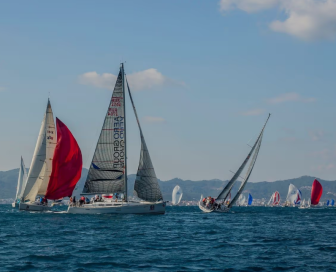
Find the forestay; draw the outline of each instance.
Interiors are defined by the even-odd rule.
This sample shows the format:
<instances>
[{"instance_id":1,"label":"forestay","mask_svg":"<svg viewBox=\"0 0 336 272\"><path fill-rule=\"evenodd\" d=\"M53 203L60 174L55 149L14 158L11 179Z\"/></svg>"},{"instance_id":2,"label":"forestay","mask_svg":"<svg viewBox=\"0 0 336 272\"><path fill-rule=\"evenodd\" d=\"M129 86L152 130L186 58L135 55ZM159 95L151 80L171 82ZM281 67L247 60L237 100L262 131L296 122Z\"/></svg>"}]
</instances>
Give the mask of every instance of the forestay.
<instances>
[{"instance_id":1,"label":"forestay","mask_svg":"<svg viewBox=\"0 0 336 272\"><path fill-rule=\"evenodd\" d=\"M140 159L138 169L134 186L134 194L141 199L148 201L153 202L160 200L162 200L162 194L158 182L154 169L149 153L142 131L138 116L136 110L131 93L128 83L126 78L128 91L134 112L138 125L140 133L141 140L141 144Z\"/></svg>"},{"instance_id":2,"label":"forestay","mask_svg":"<svg viewBox=\"0 0 336 272\"><path fill-rule=\"evenodd\" d=\"M126 182L125 178L126 164L126 149L125 134L126 130L125 121L125 106L123 86L124 82L123 67L121 67L114 89L112 96L100 135L89 170L83 191L84 194L91 194L102 193L106 194L113 193L126 193Z\"/></svg>"}]
</instances>

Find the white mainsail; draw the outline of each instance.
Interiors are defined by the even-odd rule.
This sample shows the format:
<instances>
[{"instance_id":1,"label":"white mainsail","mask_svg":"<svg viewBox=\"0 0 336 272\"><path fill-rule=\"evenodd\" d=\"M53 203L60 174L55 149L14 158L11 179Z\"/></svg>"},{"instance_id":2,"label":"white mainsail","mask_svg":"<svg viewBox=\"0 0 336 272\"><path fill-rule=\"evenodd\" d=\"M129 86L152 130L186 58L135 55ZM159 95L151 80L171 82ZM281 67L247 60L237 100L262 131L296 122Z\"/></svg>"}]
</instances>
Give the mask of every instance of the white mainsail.
<instances>
[{"instance_id":1,"label":"white mainsail","mask_svg":"<svg viewBox=\"0 0 336 272\"><path fill-rule=\"evenodd\" d=\"M52 159L54 151L56 144L56 139L55 126L53 118L53 114L51 106L49 98L46 112L43 119L38 138L34 153L25 188L23 192L22 198L26 201L34 201L37 195L44 195L49 182L49 180L52 168Z\"/></svg>"},{"instance_id":2,"label":"white mainsail","mask_svg":"<svg viewBox=\"0 0 336 272\"><path fill-rule=\"evenodd\" d=\"M183 194L183 192L180 186L176 185L173 190L172 195L172 204L174 205L178 205L180 202L182 198Z\"/></svg>"},{"instance_id":3,"label":"white mainsail","mask_svg":"<svg viewBox=\"0 0 336 272\"><path fill-rule=\"evenodd\" d=\"M23 192L24 189L26 184L27 178L27 174L24 163L23 159L21 156L21 161L20 165L19 174L18 180L17 189L15 200L21 199Z\"/></svg>"},{"instance_id":4,"label":"white mainsail","mask_svg":"<svg viewBox=\"0 0 336 272\"><path fill-rule=\"evenodd\" d=\"M267 205L270 206L274 201L274 199L275 193L273 193Z\"/></svg>"},{"instance_id":5,"label":"white mainsail","mask_svg":"<svg viewBox=\"0 0 336 272\"><path fill-rule=\"evenodd\" d=\"M241 194L238 199L237 202L238 205L240 206L244 205L245 201L246 201L246 197L245 196Z\"/></svg>"}]
</instances>

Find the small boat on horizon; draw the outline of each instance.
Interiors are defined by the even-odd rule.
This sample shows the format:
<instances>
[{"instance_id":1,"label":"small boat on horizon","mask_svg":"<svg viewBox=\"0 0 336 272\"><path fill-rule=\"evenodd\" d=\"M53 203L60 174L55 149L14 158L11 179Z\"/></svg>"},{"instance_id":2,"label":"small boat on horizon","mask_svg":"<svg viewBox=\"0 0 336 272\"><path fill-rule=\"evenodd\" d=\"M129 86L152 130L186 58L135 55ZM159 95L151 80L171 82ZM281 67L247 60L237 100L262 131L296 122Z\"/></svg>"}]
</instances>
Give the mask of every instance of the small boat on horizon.
<instances>
[{"instance_id":1,"label":"small boat on horizon","mask_svg":"<svg viewBox=\"0 0 336 272\"><path fill-rule=\"evenodd\" d=\"M176 185L173 190L172 195L172 205L176 206L177 205L179 204L182 198L183 194L183 192L180 186L178 185Z\"/></svg>"},{"instance_id":2,"label":"small boat on horizon","mask_svg":"<svg viewBox=\"0 0 336 272\"><path fill-rule=\"evenodd\" d=\"M267 206L276 207L274 206L279 206L280 202L280 195L278 191L277 191L273 193L267 205Z\"/></svg>"},{"instance_id":3,"label":"small boat on horizon","mask_svg":"<svg viewBox=\"0 0 336 272\"><path fill-rule=\"evenodd\" d=\"M14 202L12 203L12 207L14 208L18 208L19 206L20 201L21 201L24 189L26 185L27 179L27 174L23 159L21 156L21 159L19 171L18 181L16 194Z\"/></svg>"}]
</instances>

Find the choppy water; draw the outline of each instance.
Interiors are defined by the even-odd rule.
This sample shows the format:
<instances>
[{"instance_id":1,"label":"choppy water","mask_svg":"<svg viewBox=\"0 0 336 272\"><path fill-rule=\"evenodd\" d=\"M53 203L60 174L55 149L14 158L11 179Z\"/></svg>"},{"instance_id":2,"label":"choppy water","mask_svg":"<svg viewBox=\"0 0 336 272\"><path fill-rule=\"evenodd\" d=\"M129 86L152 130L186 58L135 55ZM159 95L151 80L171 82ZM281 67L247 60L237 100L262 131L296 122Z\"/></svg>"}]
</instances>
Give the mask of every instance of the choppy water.
<instances>
[{"instance_id":1,"label":"choppy water","mask_svg":"<svg viewBox=\"0 0 336 272\"><path fill-rule=\"evenodd\" d=\"M304 210L288 208L240 207L228 214L204 214L196 207L167 207L166 215L72 215L64 213L36 213L22 212L12 209L10 205L0 205L0 271L163 271L309 271L336 271L336 209Z\"/></svg>"}]
</instances>

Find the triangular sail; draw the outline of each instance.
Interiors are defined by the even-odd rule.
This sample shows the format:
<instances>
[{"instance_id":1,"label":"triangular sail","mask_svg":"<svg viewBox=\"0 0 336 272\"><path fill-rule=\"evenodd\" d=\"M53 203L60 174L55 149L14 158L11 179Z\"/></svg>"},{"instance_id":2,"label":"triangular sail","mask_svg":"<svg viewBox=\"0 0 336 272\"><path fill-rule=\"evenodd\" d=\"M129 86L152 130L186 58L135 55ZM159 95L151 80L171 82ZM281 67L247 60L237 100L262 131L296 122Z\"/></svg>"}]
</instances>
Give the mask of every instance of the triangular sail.
<instances>
[{"instance_id":1,"label":"triangular sail","mask_svg":"<svg viewBox=\"0 0 336 272\"><path fill-rule=\"evenodd\" d=\"M333 206L334 206L335 201L333 200L335 199L332 199L330 205Z\"/></svg>"},{"instance_id":2,"label":"triangular sail","mask_svg":"<svg viewBox=\"0 0 336 272\"><path fill-rule=\"evenodd\" d=\"M21 156L21 161L20 165L19 174L18 180L17 189L15 200L20 199L21 199L25 186L27 179L27 174L24 163L23 159Z\"/></svg>"},{"instance_id":3,"label":"triangular sail","mask_svg":"<svg viewBox=\"0 0 336 272\"><path fill-rule=\"evenodd\" d=\"M266 125L270 117L270 113L269 115L262 130L260 134L248 155L238 170L219 195L218 194L217 200L222 199L226 199L232 188L237 179L240 175L242 171L243 171L251 156L257 146L257 145L261 138ZM236 201L238 199L237 197Z\"/></svg>"},{"instance_id":4,"label":"triangular sail","mask_svg":"<svg viewBox=\"0 0 336 272\"><path fill-rule=\"evenodd\" d=\"M271 197L267 205L269 205L267 206L271 205L271 202L273 205L274 201L275 196L274 198L275 194L274 192L271 196Z\"/></svg>"},{"instance_id":5,"label":"triangular sail","mask_svg":"<svg viewBox=\"0 0 336 272\"><path fill-rule=\"evenodd\" d=\"M125 109L124 92L123 87L124 77L123 68L121 67L114 89L112 96L96 148L93 157L83 191L84 194L91 194L102 193L106 194L113 193L127 193L126 178L126 142Z\"/></svg>"},{"instance_id":6,"label":"triangular sail","mask_svg":"<svg viewBox=\"0 0 336 272\"><path fill-rule=\"evenodd\" d=\"M248 196L248 204L249 206L252 205L253 199L252 195L250 193Z\"/></svg>"},{"instance_id":7,"label":"triangular sail","mask_svg":"<svg viewBox=\"0 0 336 272\"><path fill-rule=\"evenodd\" d=\"M277 190L274 194L274 199L273 204L274 206L279 205L280 201L280 195L278 191Z\"/></svg>"},{"instance_id":8,"label":"triangular sail","mask_svg":"<svg viewBox=\"0 0 336 272\"><path fill-rule=\"evenodd\" d=\"M51 171L52 157L56 142L56 138L55 127L53 119L53 115L50 102L48 99L47 109L42 122L38 138L36 145L29 172L27 180L26 185L23 192L22 197L25 201L34 201L38 194L43 195L45 194L45 191L48 184Z\"/></svg>"},{"instance_id":9,"label":"triangular sail","mask_svg":"<svg viewBox=\"0 0 336 272\"><path fill-rule=\"evenodd\" d=\"M71 196L74 189L81 176L82 166L82 156L81 151L78 145L76 140L66 125L56 118L57 132L57 145L54 153L53 160L52 171L50 179L45 197L48 199L53 199L53 200Z\"/></svg>"},{"instance_id":10,"label":"triangular sail","mask_svg":"<svg viewBox=\"0 0 336 272\"><path fill-rule=\"evenodd\" d=\"M253 155L252 159L247 172L245 176L244 180L241 185L236 195L231 202L228 207L231 208L235 203L244 189L248 181L253 169L259 153L260 147L262 142L263 132L266 125L267 121L266 121L265 125L260 135L256 144L257 144L257 147L254 154Z\"/></svg>"},{"instance_id":11,"label":"triangular sail","mask_svg":"<svg viewBox=\"0 0 336 272\"><path fill-rule=\"evenodd\" d=\"M295 205L297 201L298 197L298 189L292 184L290 184L289 187L287 197L286 199L287 203L292 204L294 204Z\"/></svg>"},{"instance_id":12,"label":"triangular sail","mask_svg":"<svg viewBox=\"0 0 336 272\"><path fill-rule=\"evenodd\" d=\"M128 91L134 112L138 125L140 133L141 140L141 144L140 159L138 169L134 186L134 194L141 199L152 202L162 200L162 194L160 188L154 169L149 153L142 131L139 120L133 100L130 89L126 78L126 80Z\"/></svg>"}]
</instances>

